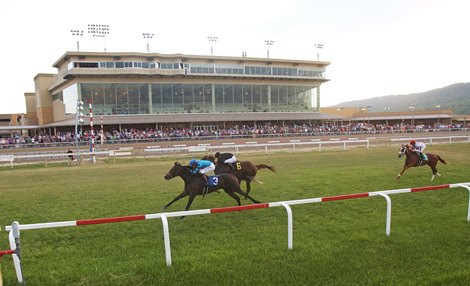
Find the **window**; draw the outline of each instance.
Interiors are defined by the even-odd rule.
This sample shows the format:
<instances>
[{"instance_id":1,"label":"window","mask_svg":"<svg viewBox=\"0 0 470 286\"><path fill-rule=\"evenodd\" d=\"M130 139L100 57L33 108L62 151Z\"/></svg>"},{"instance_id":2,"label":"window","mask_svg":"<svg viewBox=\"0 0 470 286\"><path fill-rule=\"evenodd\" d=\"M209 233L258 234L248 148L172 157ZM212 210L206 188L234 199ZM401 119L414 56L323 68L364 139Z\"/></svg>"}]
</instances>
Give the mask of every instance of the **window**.
<instances>
[{"instance_id":1,"label":"window","mask_svg":"<svg viewBox=\"0 0 470 286\"><path fill-rule=\"evenodd\" d=\"M74 65L75 68L98 68L99 66L98 62L75 62Z\"/></svg>"}]
</instances>

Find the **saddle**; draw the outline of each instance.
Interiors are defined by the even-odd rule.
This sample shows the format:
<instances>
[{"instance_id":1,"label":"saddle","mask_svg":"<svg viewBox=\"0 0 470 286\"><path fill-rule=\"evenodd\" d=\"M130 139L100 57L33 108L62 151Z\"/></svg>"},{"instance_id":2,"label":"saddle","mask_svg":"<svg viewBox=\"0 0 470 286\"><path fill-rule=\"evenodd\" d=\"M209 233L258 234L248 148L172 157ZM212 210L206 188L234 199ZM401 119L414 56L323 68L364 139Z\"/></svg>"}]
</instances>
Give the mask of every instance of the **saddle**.
<instances>
[{"instance_id":1,"label":"saddle","mask_svg":"<svg viewBox=\"0 0 470 286\"><path fill-rule=\"evenodd\" d=\"M205 197L205 196L208 192L209 187L216 187L218 184L218 175L214 175L216 176L207 176L207 181L203 186L203 197Z\"/></svg>"},{"instance_id":2,"label":"saddle","mask_svg":"<svg viewBox=\"0 0 470 286\"><path fill-rule=\"evenodd\" d=\"M419 160L418 162L418 166L421 166L425 164L423 163L426 163L428 159L428 155L423 153L417 153L418 155Z\"/></svg>"},{"instance_id":3,"label":"saddle","mask_svg":"<svg viewBox=\"0 0 470 286\"><path fill-rule=\"evenodd\" d=\"M207 184L204 186L210 187L214 187L218 185L218 176L216 175L214 176L208 176L207 179Z\"/></svg>"},{"instance_id":4,"label":"saddle","mask_svg":"<svg viewBox=\"0 0 470 286\"><path fill-rule=\"evenodd\" d=\"M232 171L241 171L242 167L241 161L237 161L233 163L227 163L227 165L229 165L232 169Z\"/></svg>"}]
</instances>

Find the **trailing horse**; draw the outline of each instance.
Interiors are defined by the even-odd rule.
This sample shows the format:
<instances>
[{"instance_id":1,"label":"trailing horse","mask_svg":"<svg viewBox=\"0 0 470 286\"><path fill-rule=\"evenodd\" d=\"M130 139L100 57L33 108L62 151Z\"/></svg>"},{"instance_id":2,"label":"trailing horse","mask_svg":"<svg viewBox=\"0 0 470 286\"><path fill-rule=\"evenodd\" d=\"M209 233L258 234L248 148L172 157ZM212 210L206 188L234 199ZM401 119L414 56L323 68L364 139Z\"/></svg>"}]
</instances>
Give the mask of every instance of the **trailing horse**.
<instances>
[{"instance_id":1,"label":"trailing horse","mask_svg":"<svg viewBox=\"0 0 470 286\"><path fill-rule=\"evenodd\" d=\"M178 176L182 178L184 182L184 189L182 193L177 196L170 202L164 206L164 209L168 208L171 204L188 195L189 197L185 210L189 209L196 195L203 195L222 189L231 197L235 200L239 206L241 205L240 198L235 193L239 194L246 198L250 199L254 203L258 203L260 202L254 199L242 190L236 177L230 173L225 173L215 176L214 180L215 184L212 186L205 186L205 182L200 174L192 174L189 166L183 166L176 161L173 166L164 177L166 181Z\"/></svg>"},{"instance_id":2,"label":"trailing horse","mask_svg":"<svg viewBox=\"0 0 470 286\"><path fill-rule=\"evenodd\" d=\"M256 182L261 183L255 179L258 170L264 169L268 169L274 173L276 173L274 166L264 165L266 164L260 164L256 165L250 161L237 161L234 165L234 169L230 168L226 163L220 162L217 161L215 170L214 171L215 174L232 173L238 180L240 184L243 179L246 183L247 190L246 192L248 195L251 190L251 180ZM214 156L210 155L206 155L201 159L208 160L214 162L216 161Z\"/></svg>"},{"instance_id":3,"label":"trailing horse","mask_svg":"<svg viewBox=\"0 0 470 286\"><path fill-rule=\"evenodd\" d=\"M418 153L412 151L410 144L402 144L398 154L399 159L405 154L406 158L402 171L396 176L397 181L402 175L406 169L413 167L418 167L428 165L432 170L433 174L431 180L432 182L434 179L436 174L439 176L441 176L436 167L438 160L444 164L448 163L437 154L426 153L427 157L427 160L422 160Z\"/></svg>"}]
</instances>

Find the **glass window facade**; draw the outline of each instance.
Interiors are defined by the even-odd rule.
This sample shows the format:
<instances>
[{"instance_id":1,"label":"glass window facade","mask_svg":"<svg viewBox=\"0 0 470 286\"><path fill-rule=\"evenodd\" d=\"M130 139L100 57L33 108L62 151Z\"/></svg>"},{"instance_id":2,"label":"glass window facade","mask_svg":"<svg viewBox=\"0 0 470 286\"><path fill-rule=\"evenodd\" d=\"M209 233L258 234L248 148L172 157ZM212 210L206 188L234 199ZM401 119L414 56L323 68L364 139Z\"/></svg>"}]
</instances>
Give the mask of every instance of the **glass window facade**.
<instances>
[{"instance_id":1,"label":"glass window facade","mask_svg":"<svg viewBox=\"0 0 470 286\"><path fill-rule=\"evenodd\" d=\"M178 62L165 63L153 62L125 61L118 61L116 62L73 62L67 66L70 68L111 68L120 69L124 68L149 69L153 69L176 70L183 69L190 74L214 74L237 75L253 75L293 77L324 78L324 69L306 68L297 68L270 66L233 65L215 64L185 64Z\"/></svg>"},{"instance_id":2,"label":"glass window facade","mask_svg":"<svg viewBox=\"0 0 470 286\"><path fill-rule=\"evenodd\" d=\"M86 103L93 101L93 113L99 115L148 114L195 113L253 112L307 112L318 111L313 106L314 101L315 87L311 86L283 85L256 85L234 84L195 84L173 83L80 83L78 87L79 98ZM67 106L73 102L75 108L76 100L65 101L66 95L64 91L64 102Z\"/></svg>"}]
</instances>

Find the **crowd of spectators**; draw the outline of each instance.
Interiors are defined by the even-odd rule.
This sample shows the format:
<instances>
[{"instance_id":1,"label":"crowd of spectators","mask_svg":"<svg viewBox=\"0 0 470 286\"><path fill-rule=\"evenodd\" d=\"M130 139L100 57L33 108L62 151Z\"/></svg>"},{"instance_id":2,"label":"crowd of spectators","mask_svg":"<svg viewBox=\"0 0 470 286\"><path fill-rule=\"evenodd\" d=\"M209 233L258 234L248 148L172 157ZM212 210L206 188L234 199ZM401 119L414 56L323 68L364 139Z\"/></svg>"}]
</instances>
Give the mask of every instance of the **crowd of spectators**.
<instances>
[{"instance_id":1,"label":"crowd of spectators","mask_svg":"<svg viewBox=\"0 0 470 286\"><path fill-rule=\"evenodd\" d=\"M102 133L98 130L94 135L96 142L103 140L109 143L139 141L182 140L193 139L213 139L236 138L268 137L285 136L303 136L340 135L363 134L398 133L427 132L450 131L458 131L464 128L470 128L470 124L464 127L462 124L442 125L416 125L394 124L390 125L380 124L371 124L362 122L342 125L326 124L277 125L273 124L250 126L243 125L230 128L211 130L206 129L200 130L186 128L138 129L107 130ZM52 143L75 143L76 141L90 141L91 133L88 129L76 140L74 132L59 132L56 134L40 134L32 136L27 136L15 135L11 137L4 138L0 138L0 147L31 145L42 145L46 146Z\"/></svg>"}]
</instances>

